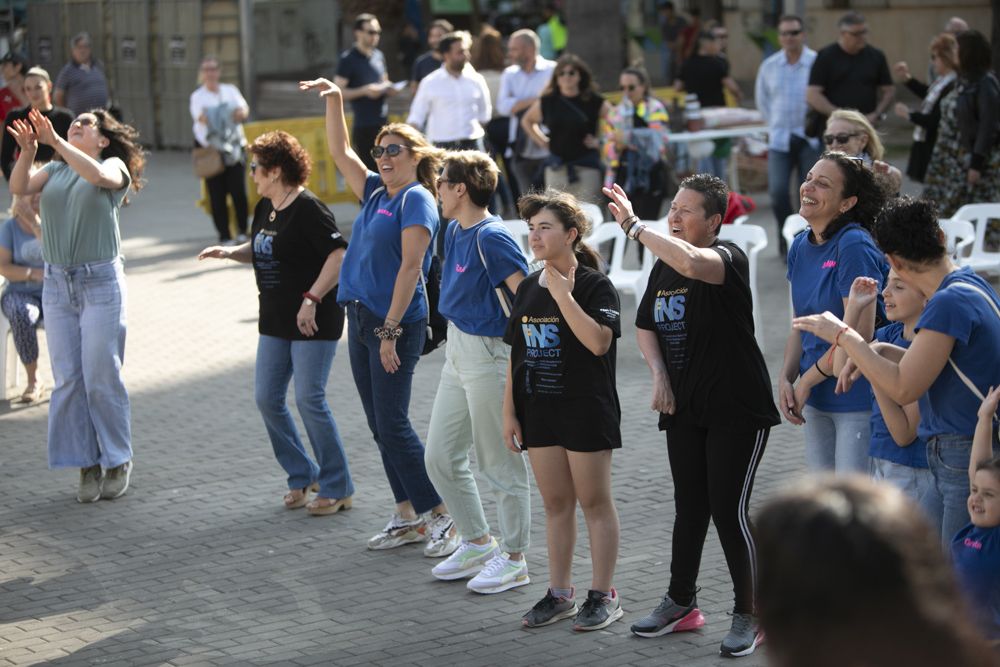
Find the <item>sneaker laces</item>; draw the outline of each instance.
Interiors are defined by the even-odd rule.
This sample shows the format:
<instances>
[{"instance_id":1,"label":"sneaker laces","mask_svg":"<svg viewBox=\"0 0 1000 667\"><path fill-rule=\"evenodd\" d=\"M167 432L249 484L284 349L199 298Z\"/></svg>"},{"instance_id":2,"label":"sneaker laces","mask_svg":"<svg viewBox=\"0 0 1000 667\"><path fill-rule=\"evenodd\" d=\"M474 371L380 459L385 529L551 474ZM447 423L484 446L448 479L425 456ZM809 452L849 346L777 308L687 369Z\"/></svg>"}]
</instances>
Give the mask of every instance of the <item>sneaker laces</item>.
<instances>
[{"instance_id":1,"label":"sneaker laces","mask_svg":"<svg viewBox=\"0 0 1000 667\"><path fill-rule=\"evenodd\" d=\"M738 635L743 635L751 633L753 631L754 623L753 617L749 614L738 613L734 613L731 629L731 632Z\"/></svg>"},{"instance_id":2,"label":"sneaker laces","mask_svg":"<svg viewBox=\"0 0 1000 667\"><path fill-rule=\"evenodd\" d=\"M507 556L503 554L499 554L491 558L481 571L481 576L488 577L496 575L504 569L508 560Z\"/></svg>"},{"instance_id":3,"label":"sneaker laces","mask_svg":"<svg viewBox=\"0 0 1000 667\"><path fill-rule=\"evenodd\" d=\"M581 607L580 614L584 616L595 613L597 609L603 606L605 598L604 597L588 596Z\"/></svg>"},{"instance_id":4,"label":"sneaker laces","mask_svg":"<svg viewBox=\"0 0 1000 667\"><path fill-rule=\"evenodd\" d=\"M445 514L434 514L430 522L431 536L432 541L440 541L446 538L448 533L453 525L453 521L449 515Z\"/></svg>"}]
</instances>

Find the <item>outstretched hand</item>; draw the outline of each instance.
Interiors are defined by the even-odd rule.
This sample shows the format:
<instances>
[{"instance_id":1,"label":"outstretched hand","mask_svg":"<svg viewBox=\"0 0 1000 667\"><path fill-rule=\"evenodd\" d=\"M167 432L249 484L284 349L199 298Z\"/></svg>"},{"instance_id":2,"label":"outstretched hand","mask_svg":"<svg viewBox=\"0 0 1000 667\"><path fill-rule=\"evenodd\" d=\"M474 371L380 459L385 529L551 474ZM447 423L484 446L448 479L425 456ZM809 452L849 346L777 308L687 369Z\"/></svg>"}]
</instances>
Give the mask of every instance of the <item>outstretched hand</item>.
<instances>
[{"instance_id":1,"label":"outstretched hand","mask_svg":"<svg viewBox=\"0 0 1000 667\"><path fill-rule=\"evenodd\" d=\"M56 132L50 120L37 109L32 108L29 113L29 119L35 130L38 142L50 146L56 146L60 138Z\"/></svg>"},{"instance_id":2,"label":"outstretched hand","mask_svg":"<svg viewBox=\"0 0 1000 667\"><path fill-rule=\"evenodd\" d=\"M7 129L8 133L15 139L21 152L36 153L38 146L38 138L33 126L25 120L17 119L8 124Z\"/></svg>"},{"instance_id":3,"label":"outstretched hand","mask_svg":"<svg viewBox=\"0 0 1000 667\"><path fill-rule=\"evenodd\" d=\"M792 323L793 329L800 331L806 331L831 344L835 342L838 333L843 330L849 328L842 320L834 315L830 311L823 312L825 313L793 318Z\"/></svg>"},{"instance_id":4,"label":"outstretched hand","mask_svg":"<svg viewBox=\"0 0 1000 667\"><path fill-rule=\"evenodd\" d=\"M332 94L342 92L340 88L333 82L325 78L319 78L314 80L302 81L299 82L299 87L301 91L318 90L321 98L326 97Z\"/></svg>"},{"instance_id":5,"label":"outstretched hand","mask_svg":"<svg viewBox=\"0 0 1000 667\"><path fill-rule=\"evenodd\" d=\"M603 193L612 200L607 206L618 224L620 225L626 220L633 215L633 206L627 195L621 186L614 182L611 188L605 187L601 189Z\"/></svg>"}]
</instances>

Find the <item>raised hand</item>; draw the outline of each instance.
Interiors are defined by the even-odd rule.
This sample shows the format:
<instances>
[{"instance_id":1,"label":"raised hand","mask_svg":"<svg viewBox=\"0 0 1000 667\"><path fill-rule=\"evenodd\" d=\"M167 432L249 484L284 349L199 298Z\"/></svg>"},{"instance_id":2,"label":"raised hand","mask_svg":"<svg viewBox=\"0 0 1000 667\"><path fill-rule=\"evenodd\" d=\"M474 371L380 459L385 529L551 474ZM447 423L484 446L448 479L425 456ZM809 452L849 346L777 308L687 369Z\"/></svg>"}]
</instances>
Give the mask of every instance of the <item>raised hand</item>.
<instances>
[{"instance_id":1,"label":"raised hand","mask_svg":"<svg viewBox=\"0 0 1000 667\"><path fill-rule=\"evenodd\" d=\"M870 277L862 276L858 276L853 282L850 289L848 300L860 309L867 307L876 301L878 293L878 282Z\"/></svg>"},{"instance_id":2,"label":"raised hand","mask_svg":"<svg viewBox=\"0 0 1000 667\"><path fill-rule=\"evenodd\" d=\"M7 126L7 130L10 135L13 136L21 152L28 152L33 154L37 151L38 145L38 138L32 125L24 120L17 119Z\"/></svg>"},{"instance_id":3,"label":"raised hand","mask_svg":"<svg viewBox=\"0 0 1000 667\"><path fill-rule=\"evenodd\" d=\"M50 146L56 146L60 139L53 126L50 120L37 109L32 108L29 113L29 119L31 123L35 128L38 142Z\"/></svg>"},{"instance_id":4,"label":"raised hand","mask_svg":"<svg viewBox=\"0 0 1000 667\"><path fill-rule=\"evenodd\" d=\"M621 186L614 182L611 188L606 187L602 188L602 192L611 200L607 206L618 224L622 224L627 219L633 215L633 207L627 195Z\"/></svg>"},{"instance_id":5,"label":"raised hand","mask_svg":"<svg viewBox=\"0 0 1000 667\"><path fill-rule=\"evenodd\" d=\"M314 80L302 81L299 82L299 87L301 91L318 90L321 98L336 93L340 93L341 89L333 82L325 78L319 78Z\"/></svg>"},{"instance_id":6,"label":"raised hand","mask_svg":"<svg viewBox=\"0 0 1000 667\"><path fill-rule=\"evenodd\" d=\"M893 65L893 71L896 76L902 79L907 80L911 78L910 69L909 71L908 64L904 61L900 61Z\"/></svg>"},{"instance_id":7,"label":"raised hand","mask_svg":"<svg viewBox=\"0 0 1000 667\"><path fill-rule=\"evenodd\" d=\"M989 391L982 402L978 412L978 416L980 420L991 420L995 417L1000 399L1000 386L996 387L990 387Z\"/></svg>"}]
</instances>

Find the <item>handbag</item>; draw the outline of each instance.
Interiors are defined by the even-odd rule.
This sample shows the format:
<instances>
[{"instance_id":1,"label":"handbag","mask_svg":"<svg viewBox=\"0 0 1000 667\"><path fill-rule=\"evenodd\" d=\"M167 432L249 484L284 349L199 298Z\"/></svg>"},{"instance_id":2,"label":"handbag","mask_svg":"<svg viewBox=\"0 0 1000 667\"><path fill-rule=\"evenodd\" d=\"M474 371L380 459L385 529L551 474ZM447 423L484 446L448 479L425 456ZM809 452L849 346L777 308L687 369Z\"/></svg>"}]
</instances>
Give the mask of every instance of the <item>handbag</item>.
<instances>
[{"instance_id":1,"label":"handbag","mask_svg":"<svg viewBox=\"0 0 1000 667\"><path fill-rule=\"evenodd\" d=\"M192 149L192 155L193 169L196 176L203 179L209 179L222 173L225 169L221 153L216 148L199 146Z\"/></svg>"}]
</instances>

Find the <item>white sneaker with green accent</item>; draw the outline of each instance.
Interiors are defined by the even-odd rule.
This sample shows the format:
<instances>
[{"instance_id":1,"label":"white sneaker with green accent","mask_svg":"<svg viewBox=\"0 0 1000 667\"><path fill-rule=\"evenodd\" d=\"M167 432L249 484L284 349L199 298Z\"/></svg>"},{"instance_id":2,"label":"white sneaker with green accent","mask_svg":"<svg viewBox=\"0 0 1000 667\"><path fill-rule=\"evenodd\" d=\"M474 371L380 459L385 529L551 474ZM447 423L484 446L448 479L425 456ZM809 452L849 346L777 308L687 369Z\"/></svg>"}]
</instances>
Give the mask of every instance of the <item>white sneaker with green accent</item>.
<instances>
[{"instance_id":1,"label":"white sneaker with green accent","mask_svg":"<svg viewBox=\"0 0 1000 667\"><path fill-rule=\"evenodd\" d=\"M525 559L517 561L510 560L507 553L497 553L475 577L468 582L467 588L472 591L483 594L491 594L501 592L530 583Z\"/></svg>"},{"instance_id":2,"label":"white sneaker with green accent","mask_svg":"<svg viewBox=\"0 0 1000 667\"><path fill-rule=\"evenodd\" d=\"M499 553L499 546L495 538L491 537L487 544L479 545L469 542L463 541L455 552L444 561L435 566L432 570L432 575L438 579L448 581L466 578L478 574L492 558Z\"/></svg>"}]
</instances>

